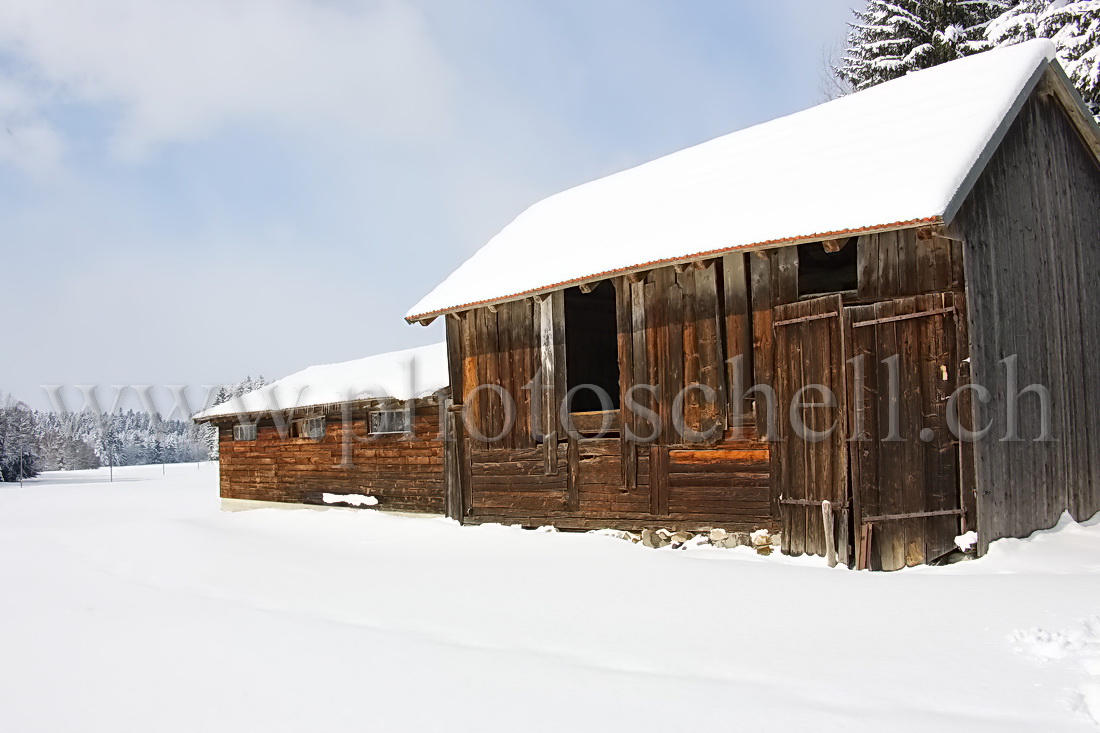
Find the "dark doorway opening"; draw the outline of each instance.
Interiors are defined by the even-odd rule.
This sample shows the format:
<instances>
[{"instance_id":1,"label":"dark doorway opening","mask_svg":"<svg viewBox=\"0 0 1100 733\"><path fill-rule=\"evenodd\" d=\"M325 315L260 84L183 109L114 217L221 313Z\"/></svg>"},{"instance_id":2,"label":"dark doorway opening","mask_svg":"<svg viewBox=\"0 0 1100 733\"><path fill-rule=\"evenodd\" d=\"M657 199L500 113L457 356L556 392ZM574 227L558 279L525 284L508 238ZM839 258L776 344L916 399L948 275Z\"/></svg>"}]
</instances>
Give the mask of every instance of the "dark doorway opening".
<instances>
[{"instance_id":1,"label":"dark doorway opening","mask_svg":"<svg viewBox=\"0 0 1100 733\"><path fill-rule=\"evenodd\" d=\"M564 302L567 385L570 390L583 385L593 385L604 391L610 399L611 409L617 409L620 404L620 396L616 317L616 292L610 281L603 281L588 294L575 287L564 290ZM576 390L568 407L571 413L604 410L599 397L591 388Z\"/></svg>"},{"instance_id":2,"label":"dark doorway opening","mask_svg":"<svg viewBox=\"0 0 1100 733\"><path fill-rule=\"evenodd\" d=\"M857 264L857 237L851 237L827 242L815 242L798 245L798 288L800 297L858 290Z\"/></svg>"}]
</instances>

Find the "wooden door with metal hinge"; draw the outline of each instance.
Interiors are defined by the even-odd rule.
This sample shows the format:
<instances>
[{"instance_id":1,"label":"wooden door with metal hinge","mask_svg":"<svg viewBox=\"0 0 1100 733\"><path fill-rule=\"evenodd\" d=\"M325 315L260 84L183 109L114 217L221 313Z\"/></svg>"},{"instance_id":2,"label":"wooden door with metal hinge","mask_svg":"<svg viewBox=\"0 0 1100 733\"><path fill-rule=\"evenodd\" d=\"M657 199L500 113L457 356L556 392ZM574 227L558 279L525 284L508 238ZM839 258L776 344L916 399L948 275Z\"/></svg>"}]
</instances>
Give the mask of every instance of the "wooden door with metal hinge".
<instances>
[{"instance_id":1,"label":"wooden door with metal hinge","mask_svg":"<svg viewBox=\"0 0 1100 733\"><path fill-rule=\"evenodd\" d=\"M777 496L782 528L782 548L785 553L825 555L834 547L839 561L849 563L850 554L846 387L843 367L845 351L841 296L833 295L776 306L773 320L777 413L774 420L777 441L772 448L773 495Z\"/></svg>"},{"instance_id":2,"label":"wooden door with metal hinge","mask_svg":"<svg viewBox=\"0 0 1100 733\"><path fill-rule=\"evenodd\" d=\"M851 409L849 423L852 439L849 444L858 568L892 570L929 562L952 551L963 512L959 488L959 445L947 422L948 401L957 386L959 345L956 336L960 309L955 302L962 294L936 293L844 308L845 368Z\"/></svg>"}]
</instances>

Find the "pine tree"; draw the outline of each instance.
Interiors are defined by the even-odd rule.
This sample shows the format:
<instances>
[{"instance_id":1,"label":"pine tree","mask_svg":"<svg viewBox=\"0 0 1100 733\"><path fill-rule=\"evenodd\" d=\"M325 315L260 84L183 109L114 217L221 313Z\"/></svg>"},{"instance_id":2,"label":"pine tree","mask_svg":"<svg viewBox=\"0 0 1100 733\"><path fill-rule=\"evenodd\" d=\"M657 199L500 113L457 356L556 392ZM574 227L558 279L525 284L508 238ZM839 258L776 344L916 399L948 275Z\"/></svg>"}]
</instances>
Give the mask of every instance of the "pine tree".
<instances>
[{"instance_id":1,"label":"pine tree","mask_svg":"<svg viewBox=\"0 0 1100 733\"><path fill-rule=\"evenodd\" d=\"M1039 37L1038 26L1038 18L1050 3L1050 0L1022 0L991 21L986 30L987 39L991 47L1009 45L1034 39Z\"/></svg>"},{"instance_id":2,"label":"pine tree","mask_svg":"<svg viewBox=\"0 0 1100 733\"><path fill-rule=\"evenodd\" d=\"M38 474L37 437L35 433L34 413L26 404L15 400L10 395L5 397L0 405L0 481L19 481L26 478L32 478Z\"/></svg>"},{"instance_id":3,"label":"pine tree","mask_svg":"<svg viewBox=\"0 0 1100 733\"><path fill-rule=\"evenodd\" d=\"M1055 43L1057 58L1095 116L1100 122L1100 0L1023 0L989 23L987 30L987 39L991 47L1005 46L1037 38L1049 38Z\"/></svg>"},{"instance_id":4,"label":"pine tree","mask_svg":"<svg viewBox=\"0 0 1100 733\"><path fill-rule=\"evenodd\" d=\"M1055 43L1059 60L1096 118L1100 122L1100 0L1084 0L1064 4L1053 2L1039 18L1038 29L1041 36L1052 39Z\"/></svg>"},{"instance_id":5,"label":"pine tree","mask_svg":"<svg viewBox=\"0 0 1100 733\"><path fill-rule=\"evenodd\" d=\"M855 22L849 24L846 52L834 72L855 91L903 76L909 72L930 67L984 50L990 46L986 36L987 25L1013 4L1008 0L869 0L865 10L854 12Z\"/></svg>"}]
</instances>

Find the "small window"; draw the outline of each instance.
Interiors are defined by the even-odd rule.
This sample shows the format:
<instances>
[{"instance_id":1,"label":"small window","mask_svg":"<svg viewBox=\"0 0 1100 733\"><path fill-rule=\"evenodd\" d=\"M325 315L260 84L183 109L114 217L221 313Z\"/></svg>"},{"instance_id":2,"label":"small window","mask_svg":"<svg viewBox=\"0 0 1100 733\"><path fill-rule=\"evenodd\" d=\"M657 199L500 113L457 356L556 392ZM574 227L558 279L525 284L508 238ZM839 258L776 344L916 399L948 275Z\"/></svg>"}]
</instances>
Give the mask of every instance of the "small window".
<instances>
[{"instance_id":1,"label":"small window","mask_svg":"<svg viewBox=\"0 0 1100 733\"><path fill-rule=\"evenodd\" d=\"M296 433L296 437L318 440L322 439L325 434L325 423L323 417L315 417L311 418L306 418L295 421Z\"/></svg>"},{"instance_id":2,"label":"small window","mask_svg":"<svg viewBox=\"0 0 1100 733\"><path fill-rule=\"evenodd\" d=\"M815 242L798 245L798 290L800 296L809 296L850 291L855 291L858 285L857 270L857 237L852 237L822 242Z\"/></svg>"},{"instance_id":3,"label":"small window","mask_svg":"<svg viewBox=\"0 0 1100 733\"><path fill-rule=\"evenodd\" d=\"M257 426L254 424L239 424L233 426L233 437L234 441L251 441L256 440L257 434Z\"/></svg>"},{"instance_id":4,"label":"small window","mask_svg":"<svg viewBox=\"0 0 1100 733\"><path fill-rule=\"evenodd\" d=\"M409 410L386 410L371 412L369 417L370 421L369 427L372 434L398 434L411 432L411 415Z\"/></svg>"}]
</instances>

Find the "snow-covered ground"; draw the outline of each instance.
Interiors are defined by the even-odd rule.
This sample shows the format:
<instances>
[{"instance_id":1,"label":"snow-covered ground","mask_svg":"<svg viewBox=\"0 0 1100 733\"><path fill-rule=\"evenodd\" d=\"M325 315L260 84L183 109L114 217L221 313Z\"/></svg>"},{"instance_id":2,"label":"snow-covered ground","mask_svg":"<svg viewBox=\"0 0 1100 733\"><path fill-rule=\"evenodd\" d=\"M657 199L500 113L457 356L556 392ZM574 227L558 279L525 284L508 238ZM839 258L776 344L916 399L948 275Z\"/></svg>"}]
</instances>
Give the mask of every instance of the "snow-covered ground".
<instances>
[{"instance_id":1,"label":"snow-covered ground","mask_svg":"<svg viewBox=\"0 0 1100 733\"><path fill-rule=\"evenodd\" d=\"M759 557L747 549L652 550L600 535L532 532L502 527L462 528L441 519L397 517L370 510L261 510L229 514L218 512L216 465L118 468L112 485L105 470L48 474L23 486L0 485L0 731L220 731L583 730L1044 731L1095 730L1100 714L1100 526L1068 524L1025 541L1002 541L981 561L883 574L829 570L819 560Z\"/></svg>"}]
</instances>

